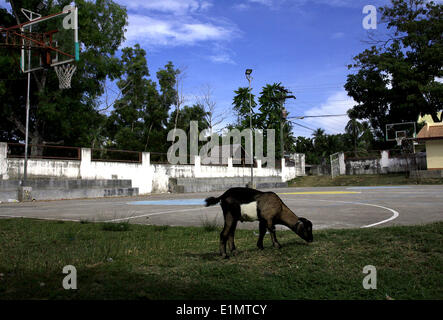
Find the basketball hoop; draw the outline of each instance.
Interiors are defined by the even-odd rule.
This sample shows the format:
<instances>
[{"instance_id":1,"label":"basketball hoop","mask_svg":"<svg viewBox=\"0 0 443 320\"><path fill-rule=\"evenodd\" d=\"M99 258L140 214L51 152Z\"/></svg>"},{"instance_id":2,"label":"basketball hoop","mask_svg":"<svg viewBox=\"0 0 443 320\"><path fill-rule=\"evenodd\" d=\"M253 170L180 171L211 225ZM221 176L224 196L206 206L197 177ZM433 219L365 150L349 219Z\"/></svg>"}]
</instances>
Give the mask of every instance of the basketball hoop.
<instances>
[{"instance_id":1,"label":"basketball hoop","mask_svg":"<svg viewBox=\"0 0 443 320\"><path fill-rule=\"evenodd\" d=\"M404 139L404 137L396 137L395 139L397 143L397 146L402 146L402 142Z\"/></svg>"},{"instance_id":2,"label":"basketball hoop","mask_svg":"<svg viewBox=\"0 0 443 320\"><path fill-rule=\"evenodd\" d=\"M76 66L73 64L61 64L63 65L58 65L54 66L54 68L59 80L59 88L62 89L67 89L71 88L71 80L73 75L76 70Z\"/></svg>"}]
</instances>

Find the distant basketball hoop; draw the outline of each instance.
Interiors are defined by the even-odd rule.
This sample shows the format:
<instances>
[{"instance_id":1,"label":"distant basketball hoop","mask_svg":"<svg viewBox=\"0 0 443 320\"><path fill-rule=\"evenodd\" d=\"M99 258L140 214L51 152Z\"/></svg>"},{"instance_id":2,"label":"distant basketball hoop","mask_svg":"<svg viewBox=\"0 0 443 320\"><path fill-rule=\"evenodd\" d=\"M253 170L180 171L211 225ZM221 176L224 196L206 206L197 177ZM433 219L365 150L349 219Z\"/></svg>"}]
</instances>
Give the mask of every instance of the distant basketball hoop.
<instances>
[{"instance_id":1,"label":"distant basketball hoop","mask_svg":"<svg viewBox=\"0 0 443 320\"><path fill-rule=\"evenodd\" d=\"M398 146L402 146L404 141L414 140L416 136L416 122L405 122L403 123L395 123L386 125L386 141L396 141Z\"/></svg>"}]
</instances>

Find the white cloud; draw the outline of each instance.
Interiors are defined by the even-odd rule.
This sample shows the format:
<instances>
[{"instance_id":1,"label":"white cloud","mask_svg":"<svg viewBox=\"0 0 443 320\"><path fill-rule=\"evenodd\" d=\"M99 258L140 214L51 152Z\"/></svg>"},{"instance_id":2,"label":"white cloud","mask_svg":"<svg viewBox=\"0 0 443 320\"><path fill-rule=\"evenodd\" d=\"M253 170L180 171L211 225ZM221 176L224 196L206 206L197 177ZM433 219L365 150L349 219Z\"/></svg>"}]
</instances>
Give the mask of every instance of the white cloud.
<instances>
[{"instance_id":1,"label":"white cloud","mask_svg":"<svg viewBox=\"0 0 443 320\"><path fill-rule=\"evenodd\" d=\"M248 9L249 9L250 6L247 4L243 3L239 3L232 6L233 9L242 11Z\"/></svg>"},{"instance_id":2,"label":"white cloud","mask_svg":"<svg viewBox=\"0 0 443 320\"><path fill-rule=\"evenodd\" d=\"M322 5L336 7L362 7L367 4L367 0L244 0L243 2L234 6L234 8L245 9L258 4L266 6L272 9L276 9L282 6L282 5L303 6ZM384 5L388 2L385 0L371 0L371 4L377 5ZM443 0L437 0L442 2Z\"/></svg>"},{"instance_id":3,"label":"white cloud","mask_svg":"<svg viewBox=\"0 0 443 320\"><path fill-rule=\"evenodd\" d=\"M228 64L236 64L228 53L224 53L222 52L208 57L209 59L210 60L215 63Z\"/></svg>"},{"instance_id":4,"label":"white cloud","mask_svg":"<svg viewBox=\"0 0 443 320\"><path fill-rule=\"evenodd\" d=\"M171 13L177 15L186 15L190 13L194 13L206 10L212 6L212 2L207 0L148 0L150 1L142 0L118 0L118 3L124 5L130 10L135 11L140 11L140 9L146 9L150 11L153 11L165 13Z\"/></svg>"},{"instance_id":5,"label":"white cloud","mask_svg":"<svg viewBox=\"0 0 443 320\"><path fill-rule=\"evenodd\" d=\"M271 0L248 0L248 2L252 3L256 3L261 4L267 6L273 6L275 3L275 1Z\"/></svg>"},{"instance_id":6,"label":"white cloud","mask_svg":"<svg viewBox=\"0 0 443 320\"><path fill-rule=\"evenodd\" d=\"M331 39L340 39L344 37L345 35L345 33L343 32L336 32L331 35Z\"/></svg>"},{"instance_id":7,"label":"white cloud","mask_svg":"<svg viewBox=\"0 0 443 320\"><path fill-rule=\"evenodd\" d=\"M346 91L342 90L333 94L323 103L318 107L307 110L304 115L308 116L329 115L346 114L348 110L354 106L355 104L354 100L347 95ZM329 134L334 134L343 133L346 125L350 118L346 116L341 116L339 117L330 117L308 118L303 119L303 124L304 124L312 128L321 128Z\"/></svg>"},{"instance_id":8,"label":"white cloud","mask_svg":"<svg viewBox=\"0 0 443 320\"><path fill-rule=\"evenodd\" d=\"M212 22L203 22L187 17L178 18L168 17L157 17L135 14L129 14L129 23L126 34L127 42L132 43L140 43L151 47L156 46L170 46L193 45L199 42L210 41L224 41L232 39L236 35L235 27L224 23L216 24Z\"/></svg>"},{"instance_id":9,"label":"white cloud","mask_svg":"<svg viewBox=\"0 0 443 320\"><path fill-rule=\"evenodd\" d=\"M152 0L148 1L134 0L118 0L119 3L127 6L128 10L128 25L126 35L126 41L123 46L131 45L138 43L151 50L160 47L195 46L193 45L211 44L211 52L216 52L204 58L217 63L234 63L227 50L217 51L212 50L212 48L219 46L238 36L240 33L237 27L232 23L222 18L212 18L208 11L213 5L213 0Z\"/></svg>"}]
</instances>

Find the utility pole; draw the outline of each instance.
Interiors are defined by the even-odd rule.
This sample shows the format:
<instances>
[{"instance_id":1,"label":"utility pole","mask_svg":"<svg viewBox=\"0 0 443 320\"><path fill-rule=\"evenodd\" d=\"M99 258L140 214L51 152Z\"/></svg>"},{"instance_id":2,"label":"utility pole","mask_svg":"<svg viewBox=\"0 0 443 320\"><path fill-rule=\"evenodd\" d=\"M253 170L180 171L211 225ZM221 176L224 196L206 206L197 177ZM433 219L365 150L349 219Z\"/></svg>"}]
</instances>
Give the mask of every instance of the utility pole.
<instances>
[{"instance_id":1,"label":"utility pole","mask_svg":"<svg viewBox=\"0 0 443 320\"><path fill-rule=\"evenodd\" d=\"M252 123L252 101L251 84L252 76L251 78L252 69L247 69L245 72L246 77L249 83L249 97L250 125L250 155L251 165L250 163L251 175L250 188L254 188L253 177L253 168L254 164L253 151L253 144Z\"/></svg>"},{"instance_id":2,"label":"utility pole","mask_svg":"<svg viewBox=\"0 0 443 320\"><path fill-rule=\"evenodd\" d=\"M282 160L284 157L284 128L287 115L287 112L282 103L281 106L281 112L280 131L280 137L281 155Z\"/></svg>"}]
</instances>

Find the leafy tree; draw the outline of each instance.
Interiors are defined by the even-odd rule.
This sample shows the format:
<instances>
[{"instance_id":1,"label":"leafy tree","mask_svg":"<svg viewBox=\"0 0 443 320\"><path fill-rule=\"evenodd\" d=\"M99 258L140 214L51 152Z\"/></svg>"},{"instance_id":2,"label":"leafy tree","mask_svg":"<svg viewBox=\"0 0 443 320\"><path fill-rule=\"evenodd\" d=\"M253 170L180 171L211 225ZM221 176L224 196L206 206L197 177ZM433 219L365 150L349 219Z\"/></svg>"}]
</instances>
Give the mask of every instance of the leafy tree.
<instances>
[{"instance_id":1,"label":"leafy tree","mask_svg":"<svg viewBox=\"0 0 443 320\"><path fill-rule=\"evenodd\" d=\"M128 47L122 50L121 64L124 73L122 78L117 83L118 88L122 91L122 98L116 101L114 105L114 110L109 117L110 125L110 132L112 135L114 143L119 149L130 150L143 150L143 138L144 124L142 120L142 116L145 108L147 99L146 94L146 89L150 84L148 79L149 73L147 62L145 57L146 53L137 43L134 48Z\"/></svg>"},{"instance_id":2,"label":"leafy tree","mask_svg":"<svg viewBox=\"0 0 443 320\"><path fill-rule=\"evenodd\" d=\"M157 83L148 78L150 75L146 58L146 52L137 43L133 48L129 47L122 49L123 54L121 60L123 73L117 84L122 93L122 98L115 102L115 109L109 118L108 127L115 147L121 149L140 151L166 152L167 148L166 140L168 120L168 113L171 106L176 103L177 93L175 89L176 77L179 72L170 61L156 74L160 84L160 92L157 88Z\"/></svg>"},{"instance_id":3,"label":"leafy tree","mask_svg":"<svg viewBox=\"0 0 443 320\"><path fill-rule=\"evenodd\" d=\"M359 138L363 132L363 125L355 119L351 118L348 122L345 128L346 133L351 136L352 139L354 144L354 152L356 155L357 151L357 143Z\"/></svg>"},{"instance_id":4,"label":"leafy tree","mask_svg":"<svg viewBox=\"0 0 443 320\"><path fill-rule=\"evenodd\" d=\"M54 143L62 143L66 145L84 146L92 144L95 135L91 135L90 131L103 127L104 117L98 113L98 97L102 96L105 80L112 80L119 76L120 70L118 60L114 55L124 38L125 27L127 23L127 14L125 9L111 0L99 0L94 2L79 0L76 3L79 11L79 38L81 42L81 57L71 83L71 89L61 91L58 87L58 80L53 70L45 69L32 72L31 83L30 124L29 128L30 140L31 144ZM0 90L1 97L0 101L1 119L0 135L6 139L23 140L25 135L26 78L20 74L18 65L19 57L19 50L8 51L8 58L4 58L5 49L1 49L0 69L1 77L10 79L1 83ZM44 16L61 11L64 6L70 4L68 0L44 2L32 0L10 0L13 11L12 15L4 10L0 11L1 24L6 25L16 24L26 21L16 8L38 8L39 13Z\"/></svg>"},{"instance_id":5,"label":"leafy tree","mask_svg":"<svg viewBox=\"0 0 443 320\"><path fill-rule=\"evenodd\" d=\"M289 149L284 149L288 151L293 150L293 144L295 139L292 135L292 124L286 120L286 115L283 114L285 101L289 98L295 98L289 90L284 87L281 83L275 83L271 85L269 84L263 87L259 100L260 107L259 108L260 112L257 116L257 127L264 129L275 129L277 142L276 145L276 154L281 155L282 149L281 138L283 138L283 146L287 145Z\"/></svg>"},{"instance_id":6,"label":"leafy tree","mask_svg":"<svg viewBox=\"0 0 443 320\"><path fill-rule=\"evenodd\" d=\"M254 128L256 124L255 118L256 116L254 110L257 105L254 94L252 94L248 87L241 87L233 93L235 94L233 101L233 109L236 116L237 120L234 126L240 129L249 128L250 124L250 120L251 108L252 110L252 120Z\"/></svg>"},{"instance_id":7,"label":"leafy tree","mask_svg":"<svg viewBox=\"0 0 443 320\"><path fill-rule=\"evenodd\" d=\"M282 131L284 149L288 152L295 152L295 138L292 133L292 123L286 120L287 114L283 107L286 100L291 97L295 98L288 89L287 89L280 83L274 83L274 84L263 87L258 100L259 104L258 112L252 114L252 120L253 128L261 130L264 130L264 151L267 147L266 144L267 142L265 129L274 129L276 138L276 154L280 156L282 151L281 138ZM228 126L228 129L236 128L241 130L250 127L250 93L249 88L243 87L235 91L235 96L233 100L233 107L234 111L237 116L237 120L236 124ZM251 94L251 99L252 109L256 108L255 96Z\"/></svg>"},{"instance_id":8,"label":"leafy tree","mask_svg":"<svg viewBox=\"0 0 443 320\"><path fill-rule=\"evenodd\" d=\"M349 112L352 118L363 119L368 119L377 138L383 140L386 123L410 121L416 121L419 115L427 114L431 115L434 121L439 123L437 113L443 109L443 84L436 80L443 77L443 5L423 0L391 0L391 6L386 6L380 9L383 21L387 23L388 30L392 31L392 35L386 40L376 40L373 46L355 57L355 63L348 67L358 69L357 73L348 75L345 87L349 94L357 103Z\"/></svg>"},{"instance_id":9,"label":"leafy tree","mask_svg":"<svg viewBox=\"0 0 443 320\"><path fill-rule=\"evenodd\" d=\"M172 62L168 62L163 69L160 69L156 74L158 80L160 85L160 92L157 91L155 82L151 82L147 94L149 100L146 107L143 118L144 120L146 130L145 135L145 151L167 152L168 146L166 139L167 133L166 128L168 121L169 111L172 105L177 103L176 77L180 74L180 70L175 68Z\"/></svg>"},{"instance_id":10,"label":"leafy tree","mask_svg":"<svg viewBox=\"0 0 443 320\"><path fill-rule=\"evenodd\" d=\"M208 113L201 104L195 104L191 107L187 106L184 106L178 115L177 120L177 128L181 129L188 133L190 129L190 121L197 121L200 133L201 131L209 128ZM174 122L176 115L177 110L174 110L169 117L169 121L167 126L167 130L169 131L174 129Z\"/></svg>"}]
</instances>

